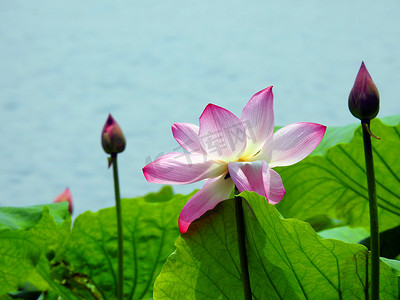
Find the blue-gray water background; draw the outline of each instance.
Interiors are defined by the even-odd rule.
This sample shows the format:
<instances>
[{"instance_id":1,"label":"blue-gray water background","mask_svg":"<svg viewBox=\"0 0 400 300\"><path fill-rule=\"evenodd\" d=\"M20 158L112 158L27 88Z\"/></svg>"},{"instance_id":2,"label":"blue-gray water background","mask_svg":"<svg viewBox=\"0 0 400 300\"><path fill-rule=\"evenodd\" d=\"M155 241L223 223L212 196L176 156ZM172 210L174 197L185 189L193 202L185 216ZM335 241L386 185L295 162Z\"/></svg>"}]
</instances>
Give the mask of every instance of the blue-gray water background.
<instances>
[{"instance_id":1,"label":"blue-gray water background","mask_svg":"<svg viewBox=\"0 0 400 300\"><path fill-rule=\"evenodd\" d=\"M211 102L224 107L239 115L244 105L254 93L270 85L274 85L276 125L283 125L300 121L318 122L330 126L343 125L356 122L347 109L347 98L360 64L363 59L381 93L381 117L399 113L400 51L400 1L394 1L241 1L93 1L36 1L2 0L0 4L0 154L1 160L0 205L29 205L50 202L69 185L74 198L76 214L114 205L112 173L100 144L100 134L108 113L112 113L123 129L128 142L126 150L119 158L121 192L123 197L132 197L158 190L160 186L146 182L141 171L146 162L159 154L173 151L178 146L172 136L170 126L176 122L198 123L198 118L206 105ZM200 187L199 183L187 186L174 186L175 191L185 193Z\"/></svg>"}]
</instances>

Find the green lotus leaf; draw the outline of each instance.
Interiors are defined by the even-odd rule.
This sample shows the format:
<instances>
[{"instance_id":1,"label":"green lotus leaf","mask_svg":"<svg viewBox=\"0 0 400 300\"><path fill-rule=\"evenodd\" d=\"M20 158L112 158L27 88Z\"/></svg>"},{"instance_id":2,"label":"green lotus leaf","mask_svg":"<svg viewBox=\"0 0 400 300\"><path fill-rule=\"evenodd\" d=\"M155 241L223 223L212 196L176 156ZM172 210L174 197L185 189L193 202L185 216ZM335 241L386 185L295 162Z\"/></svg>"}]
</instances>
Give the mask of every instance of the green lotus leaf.
<instances>
[{"instance_id":1,"label":"green lotus leaf","mask_svg":"<svg viewBox=\"0 0 400 300\"><path fill-rule=\"evenodd\" d=\"M0 207L0 271L0 295L10 292L16 291L21 284L30 279L36 278L35 282L31 282L37 287L48 287L46 281L36 273L36 268L42 256L45 256L48 251L56 251L61 248L70 231L71 218L68 213L68 203L60 203L58 204L43 205L30 207Z\"/></svg>"},{"instance_id":2,"label":"green lotus leaf","mask_svg":"<svg viewBox=\"0 0 400 300\"><path fill-rule=\"evenodd\" d=\"M369 205L361 126L357 127L351 142L348 142L348 136L351 126L345 126L342 133L340 128L335 128L327 132L322 145L310 156L293 166L276 168L281 177L287 193L277 207L283 216L305 220L322 215L326 215L332 218L341 220L351 227L363 227L369 231ZM387 119L387 124L393 124L397 118L397 125L387 125L376 119L371 122L371 131L382 139L372 141L376 180L378 207L378 212L380 220L380 230L383 231L400 225L400 165L398 161L400 145L400 131L399 116ZM346 141L344 144L339 141Z\"/></svg>"},{"instance_id":3,"label":"green lotus leaf","mask_svg":"<svg viewBox=\"0 0 400 300\"><path fill-rule=\"evenodd\" d=\"M368 272L370 259L368 250L362 245L346 243L335 239L322 239L308 223L293 219L283 219L275 207L267 203L264 198L252 192L244 192L240 194L249 202L244 204L244 209L250 280L254 299L365 299L368 292ZM154 299L243 299L243 292L239 259L234 207L234 199L223 202L191 225L187 233L179 237L175 242L176 250L168 259L155 283ZM381 262L381 288L380 293L382 299L396 299L399 295L397 278L386 263Z\"/></svg>"},{"instance_id":4,"label":"green lotus leaf","mask_svg":"<svg viewBox=\"0 0 400 300\"><path fill-rule=\"evenodd\" d=\"M178 216L183 206L192 195L172 195L171 187L165 187L158 193L154 193L145 197L121 200L122 210L124 245L124 299L145 299L152 298L153 284L155 279L169 254L174 250L174 241L179 235L178 224ZM71 235L65 246L65 260L72 271L80 277L86 278L90 282L89 286L104 299L115 299L118 273L117 267L118 263L117 254L117 228L115 206L95 212L86 212L77 217L74 223Z\"/></svg>"}]
</instances>

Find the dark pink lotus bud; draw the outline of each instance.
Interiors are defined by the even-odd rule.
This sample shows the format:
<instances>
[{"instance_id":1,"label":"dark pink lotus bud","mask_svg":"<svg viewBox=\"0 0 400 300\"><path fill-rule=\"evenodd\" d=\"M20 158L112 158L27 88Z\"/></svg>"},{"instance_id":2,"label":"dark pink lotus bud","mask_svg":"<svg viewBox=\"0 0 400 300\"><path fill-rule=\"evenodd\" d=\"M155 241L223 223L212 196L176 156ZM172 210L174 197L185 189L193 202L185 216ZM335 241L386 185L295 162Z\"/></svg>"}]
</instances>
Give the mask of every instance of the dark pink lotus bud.
<instances>
[{"instance_id":1,"label":"dark pink lotus bud","mask_svg":"<svg viewBox=\"0 0 400 300\"><path fill-rule=\"evenodd\" d=\"M57 203L66 201L69 203L69 207L68 209L70 214L72 215L73 211L73 205L72 196L70 192L69 188L67 188L53 200L53 203Z\"/></svg>"},{"instance_id":2,"label":"dark pink lotus bud","mask_svg":"<svg viewBox=\"0 0 400 300\"><path fill-rule=\"evenodd\" d=\"M104 151L109 154L115 154L124 151L126 145L126 141L123 133L120 127L110 114L103 128L101 140Z\"/></svg>"},{"instance_id":3,"label":"dark pink lotus bud","mask_svg":"<svg viewBox=\"0 0 400 300\"><path fill-rule=\"evenodd\" d=\"M349 108L352 114L357 118L361 120L369 120L375 118L379 111L379 94L378 90L365 66L363 61L358 73L353 87L350 93L349 98Z\"/></svg>"}]
</instances>

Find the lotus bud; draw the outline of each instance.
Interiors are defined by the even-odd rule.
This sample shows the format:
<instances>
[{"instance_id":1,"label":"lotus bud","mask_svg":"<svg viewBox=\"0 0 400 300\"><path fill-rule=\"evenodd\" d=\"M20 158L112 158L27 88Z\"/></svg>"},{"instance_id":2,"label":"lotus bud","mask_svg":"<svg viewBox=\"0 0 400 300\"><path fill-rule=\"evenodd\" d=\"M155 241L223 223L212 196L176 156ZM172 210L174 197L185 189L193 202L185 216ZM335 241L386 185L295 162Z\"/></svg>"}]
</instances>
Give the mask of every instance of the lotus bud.
<instances>
[{"instance_id":1,"label":"lotus bud","mask_svg":"<svg viewBox=\"0 0 400 300\"><path fill-rule=\"evenodd\" d=\"M120 127L110 114L103 128L101 140L104 151L109 154L115 154L124 151L126 145L126 141L123 133Z\"/></svg>"},{"instance_id":2,"label":"lotus bud","mask_svg":"<svg viewBox=\"0 0 400 300\"><path fill-rule=\"evenodd\" d=\"M379 111L379 94L378 90L365 66L364 61L362 63L349 96L349 108L352 114L357 118L361 120L369 120L375 118Z\"/></svg>"},{"instance_id":3,"label":"lotus bud","mask_svg":"<svg viewBox=\"0 0 400 300\"><path fill-rule=\"evenodd\" d=\"M69 205L68 209L70 214L72 215L73 211L73 205L72 196L70 192L69 188L67 188L53 200L53 203L57 203L66 201L70 204Z\"/></svg>"}]
</instances>

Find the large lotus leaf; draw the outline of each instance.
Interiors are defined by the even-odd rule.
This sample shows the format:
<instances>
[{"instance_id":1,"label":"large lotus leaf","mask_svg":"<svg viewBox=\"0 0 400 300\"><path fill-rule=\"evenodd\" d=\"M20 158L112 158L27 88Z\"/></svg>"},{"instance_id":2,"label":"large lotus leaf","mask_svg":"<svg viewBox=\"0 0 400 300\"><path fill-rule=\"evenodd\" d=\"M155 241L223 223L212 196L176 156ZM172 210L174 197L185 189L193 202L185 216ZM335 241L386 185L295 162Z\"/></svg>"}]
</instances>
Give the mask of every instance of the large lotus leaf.
<instances>
[{"instance_id":1,"label":"large lotus leaf","mask_svg":"<svg viewBox=\"0 0 400 300\"><path fill-rule=\"evenodd\" d=\"M325 215L342 220L349 225L363 227L369 230L369 206L361 126L355 130L353 141L346 143L339 143L329 148L337 134L340 141L348 138L340 135L340 128L336 128L327 134L325 143L312 155L295 165L276 169L281 176L287 193L284 198L277 206L278 210L285 216L305 220L321 215ZM400 136L400 125L397 118L397 126L385 125L379 120L372 120L371 125L372 132L380 137L380 140L372 139L378 203L381 231L400 225L400 166L399 162ZM348 132L348 126L343 129ZM390 123L394 122L392 117Z\"/></svg>"},{"instance_id":2,"label":"large lotus leaf","mask_svg":"<svg viewBox=\"0 0 400 300\"><path fill-rule=\"evenodd\" d=\"M165 187L157 194L153 193L147 197L128 199L122 199L122 209L124 244L124 299L139 299L152 297L153 283L167 257L174 249L173 241L180 235L177 224L180 211L191 195L172 195L171 187ZM100 210L96 213L86 212L76 218L71 235L66 245L65 258L71 269L81 277L90 280L90 286L105 299L115 299L118 273L117 268L117 228L115 207ZM165 201L164 197L173 198Z\"/></svg>"},{"instance_id":3,"label":"large lotus leaf","mask_svg":"<svg viewBox=\"0 0 400 300\"><path fill-rule=\"evenodd\" d=\"M6 229L17 230L30 229L36 225L40 221L43 216L43 208L46 207L57 225L62 225L69 215L67 208L68 204L67 202L61 202L63 203L58 203L42 205L38 205L23 207L0 207L0 229Z\"/></svg>"},{"instance_id":4,"label":"large lotus leaf","mask_svg":"<svg viewBox=\"0 0 400 300\"><path fill-rule=\"evenodd\" d=\"M250 206L244 203L244 209L250 278L254 299L366 299L368 288L369 253L364 246L331 239L321 239L308 223L293 219L283 219L275 207L267 203L264 198L254 193L244 192L240 195L247 199ZM179 237L175 242L176 250L168 259L155 283L154 292L154 299L243 299L243 294L235 223L234 200L231 199L223 202L191 225L187 233ZM398 299L398 279L387 264L381 262L381 299Z\"/></svg>"},{"instance_id":5,"label":"large lotus leaf","mask_svg":"<svg viewBox=\"0 0 400 300\"><path fill-rule=\"evenodd\" d=\"M400 261L396 260L389 259L385 258L380 258L388 265L389 265L392 270L393 274L396 274L394 275L398 276L399 284L400 287Z\"/></svg>"},{"instance_id":6,"label":"large lotus leaf","mask_svg":"<svg viewBox=\"0 0 400 300\"><path fill-rule=\"evenodd\" d=\"M351 228L347 226L342 226L344 227L336 227L325 230L318 232L318 233L322 238L327 239L337 239L345 242L352 243L359 243L364 239L365 239L370 236L369 232L363 228L359 227L355 228Z\"/></svg>"},{"instance_id":7,"label":"large lotus leaf","mask_svg":"<svg viewBox=\"0 0 400 300\"><path fill-rule=\"evenodd\" d=\"M48 250L54 251L60 248L69 234L71 221L67 208L68 208L68 203L61 203L43 206L25 207L1 207L0 210L0 276L0 295L9 292L16 291L20 284L31 278L38 278L39 282L32 282L33 284L46 285L44 279L36 276L36 267L42 255L45 255Z\"/></svg>"}]
</instances>

